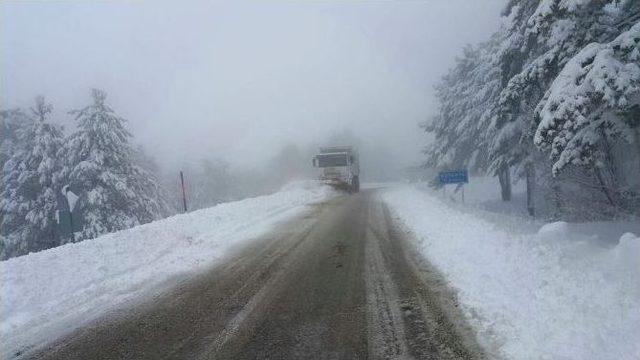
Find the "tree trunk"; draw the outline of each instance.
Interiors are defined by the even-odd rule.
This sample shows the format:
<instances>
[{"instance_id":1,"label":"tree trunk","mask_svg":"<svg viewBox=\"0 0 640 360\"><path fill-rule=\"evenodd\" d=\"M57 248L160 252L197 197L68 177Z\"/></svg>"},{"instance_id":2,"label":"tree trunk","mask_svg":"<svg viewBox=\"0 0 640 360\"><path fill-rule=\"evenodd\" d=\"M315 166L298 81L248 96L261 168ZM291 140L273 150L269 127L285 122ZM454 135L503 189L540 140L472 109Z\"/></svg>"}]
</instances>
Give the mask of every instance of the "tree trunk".
<instances>
[{"instance_id":1,"label":"tree trunk","mask_svg":"<svg viewBox=\"0 0 640 360\"><path fill-rule=\"evenodd\" d=\"M602 136L604 147L604 151L607 168L612 178L614 189L615 187L617 191L617 184L619 173L615 159L612 153L612 147L608 139L602 130Z\"/></svg>"},{"instance_id":2,"label":"tree trunk","mask_svg":"<svg viewBox=\"0 0 640 360\"><path fill-rule=\"evenodd\" d=\"M596 167L595 172L602 189L611 205L615 207L619 195L618 178L619 174L612 151L612 147L603 129L601 129L603 143L604 147L605 163L606 168L610 176L610 181L608 185L603 175L602 168Z\"/></svg>"},{"instance_id":3,"label":"tree trunk","mask_svg":"<svg viewBox=\"0 0 640 360\"><path fill-rule=\"evenodd\" d=\"M558 220L562 218L562 215L564 211L563 203L561 197L561 189L559 184L557 178L553 177L551 181L552 181L552 188L553 192L555 209L554 212L554 220Z\"/></svg>"},{"instance_id":4,"label":"tree trunk","mask_svg":"<svg viewBox=\"0 0 640 360\"><path fill-rule=\"evenodd\" d=\"M510 201L512 193L511 188L511 182L510 175L509 166L503 166L500 171L498 175L499 180L501 188L501 196L503 201Z\"/></svg>"},{"instance_id":5,"label":"tree trunk","mask_svg":"<svg viewBox=\"0 0 640 360\"><path fill-rule=\"evenodd\" d=\"M637 126L634 133L635 135L635 139L634 137L636 148L636 152L638 164L638 170L640 173L640 126Z\"/></svg>"},{"instance_id":6,"label":"tree trunk","mask_svg":"<svg viewBox=\"0 0 640 360\"><path fill-rule=\"evenodd\" d=\"M530 216L535 217L535 206L534 201L536 176L535 171L535 165L532 163L530 163L525 166L526 179L527 201L527 209Z\"/></svg>"},{"instance_id":7,"label":"tree trunk","mask_svg":"<svg viewBox=\"0 0 640 360\"><path fill-rule=\"evenodd\" d=\"M601 173L601 169L595 166L594 171L594 172L599 183L602 191L610 204L615 207L615 202L605 182Z\"/></svg>"}]
</instances>

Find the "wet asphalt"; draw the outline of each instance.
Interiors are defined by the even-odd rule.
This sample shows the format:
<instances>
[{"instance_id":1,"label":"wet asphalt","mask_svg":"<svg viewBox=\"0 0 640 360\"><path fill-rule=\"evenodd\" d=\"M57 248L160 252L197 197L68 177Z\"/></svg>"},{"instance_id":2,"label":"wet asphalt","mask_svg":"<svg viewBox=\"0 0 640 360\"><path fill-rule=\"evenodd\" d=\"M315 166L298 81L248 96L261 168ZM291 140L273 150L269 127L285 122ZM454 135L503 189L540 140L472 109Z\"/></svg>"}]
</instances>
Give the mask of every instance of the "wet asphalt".
<instances>
[{"instance_id":1,"label":"wet asphalt","mask_svg":"<svg viewBox=\"0 0 640 360\"><path fill-rule=\"evenodd\" d=\"M481 359L486 357L460 313L455 295L447 286L442 276L414 251L410 237L396 225L389 211L379 199L378 190L369 189L356 194L346 194L314 207L309 213L279 225L277 229L240 249L226 262L194 277L177 280L170 290L138 305L111 314L20 358L43 359Z\"/></svg>"}]
</instances>

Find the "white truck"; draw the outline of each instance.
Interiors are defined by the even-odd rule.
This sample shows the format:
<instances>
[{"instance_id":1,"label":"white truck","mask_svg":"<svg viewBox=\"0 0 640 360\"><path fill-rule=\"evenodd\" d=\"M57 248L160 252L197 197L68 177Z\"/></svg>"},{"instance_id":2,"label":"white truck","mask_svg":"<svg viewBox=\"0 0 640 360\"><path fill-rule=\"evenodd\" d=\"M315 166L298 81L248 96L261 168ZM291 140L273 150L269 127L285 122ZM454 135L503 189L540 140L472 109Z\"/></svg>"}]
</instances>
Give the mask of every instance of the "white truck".
<instances>
[{"instance_id":1,"label":"white truck","mask_svg":"<svg viewBox=\"0 0 640 360\"><path fill-rule=\"evenodd\" d=\"M352 146L335 146L331 147L321 147L318 154L313 157L313 166L321 169L320 180L334 187L346 190L350 192L358 192L360 187L359 176L359 159L357 151Z\"/></svg>"}]
</instances>

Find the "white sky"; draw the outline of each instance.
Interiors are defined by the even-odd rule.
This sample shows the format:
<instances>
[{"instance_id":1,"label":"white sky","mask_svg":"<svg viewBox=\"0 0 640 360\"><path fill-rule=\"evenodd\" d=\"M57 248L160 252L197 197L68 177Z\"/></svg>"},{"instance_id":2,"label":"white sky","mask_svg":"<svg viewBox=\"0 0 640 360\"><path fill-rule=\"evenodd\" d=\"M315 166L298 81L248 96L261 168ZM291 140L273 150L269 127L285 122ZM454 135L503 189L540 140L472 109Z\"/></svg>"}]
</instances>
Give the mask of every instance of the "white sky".
<instances>
[{"instance_id":1,"label":"white sky","mask_svg":"<svg viewBox=\"0 0 640 360\"><path fill-rule=\"evenodd\" d=\"M486 40L499 25L499 16L504 0L427 0L423 1L277 1L235 2L79 1L31 2L3 1L0 5L0 104L3 108L30 105L35 95L43 93L56 107L55 119L70 128L74 122L66 111L87 104L91 87L102 88L109 93L108 101L119 114L129 120L129 128L140 143L163 163L169 164L208 156L220 157L242 165L253 166L269 158L285 143L293 142L301 145L320 142L331 133L349 129L364 141L386 147L401 164L421 160L420 151L427 139L416 125L434 112L433 86L452 64L465 44Z\"/></svg>"}]
</instances>

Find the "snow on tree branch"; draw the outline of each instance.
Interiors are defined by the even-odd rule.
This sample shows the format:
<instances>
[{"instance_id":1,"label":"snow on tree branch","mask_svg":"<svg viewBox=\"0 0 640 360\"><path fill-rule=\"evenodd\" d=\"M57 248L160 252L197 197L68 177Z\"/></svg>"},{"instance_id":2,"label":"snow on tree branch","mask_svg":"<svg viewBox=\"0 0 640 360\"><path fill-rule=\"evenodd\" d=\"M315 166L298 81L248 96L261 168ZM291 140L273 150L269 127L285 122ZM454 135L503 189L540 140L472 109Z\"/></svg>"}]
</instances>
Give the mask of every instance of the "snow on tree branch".
<instances>
[{"instance_id":1,"label":"snow on tree branch","mask_svg":"<svg viewBox=\"0 0 640 360\"><path fill-rule=\"evenodd\" d=\"M628 110L632 105L637 104L637 95L640 91L640 22L608 44L593 43L588 45L568 62L554 81L537 108L536 113L540 120L534 139L535 144L541 148L550 150L550 156L554 161L553 172L557 173L569 164L585 165L590 164L597 164L598 156L597 144L605 137L621 136L629 141L633 130L621 116L614 116L615 112Z\"/></svg>"}]
</instances>

